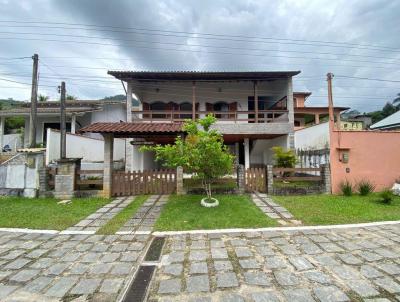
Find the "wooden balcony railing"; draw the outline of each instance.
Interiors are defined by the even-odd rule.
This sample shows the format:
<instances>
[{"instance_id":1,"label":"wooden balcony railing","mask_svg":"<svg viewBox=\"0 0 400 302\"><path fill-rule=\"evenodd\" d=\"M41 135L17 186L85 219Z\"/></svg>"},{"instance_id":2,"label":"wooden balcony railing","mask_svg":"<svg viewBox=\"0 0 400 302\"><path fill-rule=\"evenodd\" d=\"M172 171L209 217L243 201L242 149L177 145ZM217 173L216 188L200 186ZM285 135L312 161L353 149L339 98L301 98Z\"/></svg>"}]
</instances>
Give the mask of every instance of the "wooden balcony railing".
<instances>
[{"instance_id":1,"label":"wooden balcony railing","mask_svg":"<svg viewBox=\"0 0 400 302\"><path fill-rule=\"evenodd\" d=\"M192 111L164 111L146 110L144 111L132 111L133 119L138 120L151 122L156 121L167 121L174 122L183 121L186 119L192 119ZM245 122L250 123L256 123L256 111L250 111L196 111L195 114L196 118L200 118L210 114L214 115L218 121ZM258 110L258 116L257 123L288 122L288 110Z\"/></svg>"}]
</instances>

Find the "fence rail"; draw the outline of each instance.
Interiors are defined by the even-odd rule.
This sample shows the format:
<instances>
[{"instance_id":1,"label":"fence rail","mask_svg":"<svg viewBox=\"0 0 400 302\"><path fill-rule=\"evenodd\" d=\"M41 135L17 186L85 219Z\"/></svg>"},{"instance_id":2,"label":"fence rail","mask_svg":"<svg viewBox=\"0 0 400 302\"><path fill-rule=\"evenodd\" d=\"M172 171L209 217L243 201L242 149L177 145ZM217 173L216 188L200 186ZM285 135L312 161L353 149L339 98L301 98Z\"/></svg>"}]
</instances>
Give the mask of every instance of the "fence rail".
<instances>
[{"instance_id":1,"label":"fence rail","mask_svg":"<svg viewBox=\"0 0 400 302\"><path fill-rule=\"evenodd\" d=\"M274 178L278 178L283 180L286 181L322 181L322 178L321 173L322 169L323 168L320 167L316 168L273 168L273 172ZM309 173L315 173L316 171L319 175L311 174Z\"/></svg>"},{"instance_id":2,"label":"fence rail","mask_svg":"<svg viewBox=\"0 0 400 302\"><path fill-rule=\"evenodd\" d=\"M141 194L170 194L174 192L176 188L176 170L146 170L142 172L138 171L128 172L114 172L113 175L112 196L121 196Z\"/></svg>"}]
</instances>

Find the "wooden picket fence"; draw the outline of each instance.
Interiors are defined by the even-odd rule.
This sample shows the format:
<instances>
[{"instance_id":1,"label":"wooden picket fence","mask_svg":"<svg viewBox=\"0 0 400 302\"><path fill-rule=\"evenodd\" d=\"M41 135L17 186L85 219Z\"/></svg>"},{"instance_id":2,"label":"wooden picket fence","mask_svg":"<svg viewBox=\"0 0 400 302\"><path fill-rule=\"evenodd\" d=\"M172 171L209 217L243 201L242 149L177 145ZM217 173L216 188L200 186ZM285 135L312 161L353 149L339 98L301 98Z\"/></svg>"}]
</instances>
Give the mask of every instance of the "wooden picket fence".
<instances>
[{"instance_id":1,"label":"wooden picket fence","mask_svg":"<svg viewBox=\"0 0 400 302\"><path fill-rule=\"evenodd\" d=\"M252 192L252 191L265 192L267 191L267 185L266 168L262 167L258 168L248 168L246 171L246 190Z\"/></svg>"},{"instance_id":2,"label":"wooden picket fence","mask_svg":"<svg viewBox=\"0 0 400 302\"><path fill-rule=\"evenodd\" d=\"M176 170L144 170L146 171L120 172L113 172L112 191L112 196L122 196L144 194L172 194L176 189Z\"/></svg>"}]
</instances>

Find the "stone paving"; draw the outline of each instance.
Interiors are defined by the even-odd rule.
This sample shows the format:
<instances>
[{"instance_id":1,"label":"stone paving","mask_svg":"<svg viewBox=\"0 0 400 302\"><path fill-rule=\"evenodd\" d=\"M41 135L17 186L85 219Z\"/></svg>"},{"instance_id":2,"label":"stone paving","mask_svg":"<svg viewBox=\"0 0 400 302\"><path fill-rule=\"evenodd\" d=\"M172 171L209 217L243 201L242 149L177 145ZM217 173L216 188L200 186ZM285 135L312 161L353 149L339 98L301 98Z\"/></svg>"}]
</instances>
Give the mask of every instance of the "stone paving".
<instances>
[{"instance_id":1,"label":"stone paving","mask_svg":"<svg viewBox=\"0 0 400 302\"><path fill-rule=\"evenodd\" d=\"M115 301L139 264L150 235L83 235L39 234L0 232L0 301L69 301L77 300L82 301Z\"/></svg>"},{"instance_id":2,"label":"stone paving","mask_svg":"<svg viewBox=\"0 0 400 302\"><path fill-rule=\"evenodd\" d=\"M237 302L288 301L400 301L400 224L394 224L360 228L306 230L282 230L275 231L217 234L192 234L167 236L162 259L153 279L148 301L179 301L202 302L233 301Z\"/></svg>"},{"instance_id":3,"label":"stone paving","mask_svg":"<svg viewBox=\"0 0 400 302\"><path fill-rule=\"evenodd\" d=\"M261 210L264 214L273 219L277 220L279 224L284 225L289 225L287 224L296 225L301 225L301 221L295 220L293 216L287 209L273 201L267 194L257 193L253 193L251 196L252 200Z\"/></svg>"},{"instance_id":4,"label":"stone paving","mask_svg":"<svg viewBox=\"0 0 400 302\"><path fill-rule=\"evenodd\" d=\"M135 198L135 196L130 196L126 197L119 197L115 199L111 202L99 209L94 213L79 222L75 225L66 229L67 232L74 231L72 232L78 231L94 233L96 232L109 221L117 214L130 204Z\"/></svg>"},{"instance_id":5,"label":"stone paving","mask_svg":"<svg viewBox=\"0 0 400 302\"><path fill-rule=\"evenodd\" d=\"M136 212L134 216L128 220L125 224L116 234L132 234L136 233L139 234L150 233L153 229L154 224L159 217L161 213L163 206L167 203L169 195L151 195L142 205Z\"/></svg>"}]
</instances>

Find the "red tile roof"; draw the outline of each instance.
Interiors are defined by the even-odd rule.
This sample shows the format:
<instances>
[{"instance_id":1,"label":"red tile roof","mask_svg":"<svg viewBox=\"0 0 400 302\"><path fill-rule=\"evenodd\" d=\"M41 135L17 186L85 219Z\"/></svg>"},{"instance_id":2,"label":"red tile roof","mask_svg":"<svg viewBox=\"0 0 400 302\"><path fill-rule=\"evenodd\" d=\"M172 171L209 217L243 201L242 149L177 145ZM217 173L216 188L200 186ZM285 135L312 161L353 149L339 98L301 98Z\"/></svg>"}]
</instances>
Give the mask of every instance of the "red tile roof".
<instances>
[{"instance_id":1,"label":"red tile roof","mask_svg":"<svg viewBox=\"0 0 400 302\"><path fill-rule=\"evenodd\" d=\"M183 132L182 127L184 123L136 123L118 122L116 123L94 123L79 130L79 132L105 133L126 134L133 134L137 133L141 134L146 133L176 133Z\"/></svg>"}]
</instances>

